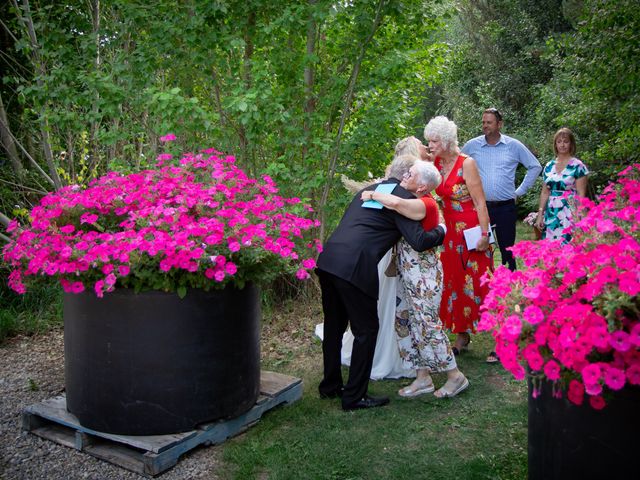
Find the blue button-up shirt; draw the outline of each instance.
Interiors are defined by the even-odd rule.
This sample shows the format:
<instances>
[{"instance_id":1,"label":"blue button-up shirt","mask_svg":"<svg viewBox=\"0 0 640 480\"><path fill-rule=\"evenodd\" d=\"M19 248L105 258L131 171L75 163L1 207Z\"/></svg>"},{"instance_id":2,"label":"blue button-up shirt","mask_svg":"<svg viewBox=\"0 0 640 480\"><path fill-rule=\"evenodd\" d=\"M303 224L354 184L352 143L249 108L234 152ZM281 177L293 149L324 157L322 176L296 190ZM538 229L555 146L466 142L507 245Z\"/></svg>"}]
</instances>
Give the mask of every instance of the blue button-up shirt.
<instances>
[{"instance_id":1,"label":"blue button-up shirt","mask_svg":"<svg viewBox=\"0 0 640 480\"><path fill-rule=\"evenodd\" d=\"M506 135L501 134L499 141L494 145L488 144L484 135L479 136L468 141L461 150L475 159L480 173L485 196L487 201L501 201L513 199L522 196L535 182L542 169L541 164L533 154L519 141ZM522 164L527 170L525 178L516 190L515 185L515 175L518 164Z\"/></svg>"}]
</instances>

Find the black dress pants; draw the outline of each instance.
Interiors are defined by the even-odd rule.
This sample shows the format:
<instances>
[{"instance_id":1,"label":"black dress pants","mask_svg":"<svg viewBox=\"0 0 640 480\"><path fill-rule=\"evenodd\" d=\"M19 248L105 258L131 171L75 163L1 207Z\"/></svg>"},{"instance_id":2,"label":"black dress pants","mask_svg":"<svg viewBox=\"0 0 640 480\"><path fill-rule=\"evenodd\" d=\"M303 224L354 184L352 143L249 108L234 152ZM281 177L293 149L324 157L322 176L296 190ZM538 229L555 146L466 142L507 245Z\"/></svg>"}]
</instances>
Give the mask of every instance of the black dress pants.
<instances>
[{"instance_id":1,"label":"black dress pants","mask_svg":"<svg viewBox=\"0 0 640 480\"><path fill-rule=\"evenodd\" d=\"M324 376L319 386L319 393L330 394L343 387L343 381L341 369L341 359L342 337L350 323L354 339L349 376L342 395L342 406L349 406L364 397L367 393L379 327L379 321L377 311L377 299L369 296L352 284L318 268L316 272L319 278L322 292L322 302L324 318L323 358Z\"/></svg>"},{"instance_id":2,"label":"black dress pants","mask_svg":"<svg viewBox=\"0 0 640 480\"><path fill-rule=\"evenodd\" d=\"M516 271L516 263L512 253L506 249L514 245L516 237L516 228L517 214L515 201L507 201L505 202L487 202L487 206L491 224L495 226L494 231L502 257L502 264L507 265L510 270Z\"/></svg>"}]
</instances>

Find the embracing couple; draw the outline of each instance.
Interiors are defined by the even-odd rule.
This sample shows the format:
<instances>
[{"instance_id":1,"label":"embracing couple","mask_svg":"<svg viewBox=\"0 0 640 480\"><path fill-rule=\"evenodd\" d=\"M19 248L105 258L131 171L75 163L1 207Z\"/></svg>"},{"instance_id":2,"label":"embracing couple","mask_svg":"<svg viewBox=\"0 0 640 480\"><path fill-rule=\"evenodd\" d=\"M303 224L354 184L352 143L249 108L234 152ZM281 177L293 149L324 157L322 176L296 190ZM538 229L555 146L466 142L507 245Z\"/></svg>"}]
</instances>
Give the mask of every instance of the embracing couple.
<instances>
[{"instance_id":1,"label":"embracing couple","mask_svg":"<svg viewBox=\"0 0 640 480\"><path fill-rule=\"evenodd\" d=\"M443 244L447 230L444 224L439 224L438 206L429 193L435 189L442 198L461 193L461 187L442 181L441 170L446 170L445 178L455 180L457 169L468 173L480 183L474 160L458 151L455 124L442 117L437 117L427 125L424 136L430 140L431 153L440 170L430 162L430 153L415 136L402 140L396 148L394 159L387 172L387 179L365 188L354 197L337 228L325 244L319 259L317 273L321 284L324 316L323 358L324 375L318 389L322 398L341 398L344 411L382 406L390 402L387 397L372 397L367 392L379 327L377 304L378 294L378 262L392 246L397 245L398 280L396 321L401 357L416 370L416 381L398 392L400 396L410 397L433 392L439 398L455 396L469 386L468 380L458 369L453 351L440 319L440 302L443 292L443 273L436 247ZM482 232L487 232L489 222L483 195L469 192L465 183L466 195L462 209L473 210L473 219L469 220L469 227L480 225ZM341 369L341 351L343 335L349 324L354 337L348 380L344 384ZM431 376L432 372L447 372L447 382L436 391ZM474 254L479 258L487 257L488 241L483 235ZM387 208L365 208L368 201L378 202ZM476 206L483 212L480 216L476 212ZM448 134L452 127L454 139ZM446 163L450 156L453 164Z\"/></svg>"}]
</instances>

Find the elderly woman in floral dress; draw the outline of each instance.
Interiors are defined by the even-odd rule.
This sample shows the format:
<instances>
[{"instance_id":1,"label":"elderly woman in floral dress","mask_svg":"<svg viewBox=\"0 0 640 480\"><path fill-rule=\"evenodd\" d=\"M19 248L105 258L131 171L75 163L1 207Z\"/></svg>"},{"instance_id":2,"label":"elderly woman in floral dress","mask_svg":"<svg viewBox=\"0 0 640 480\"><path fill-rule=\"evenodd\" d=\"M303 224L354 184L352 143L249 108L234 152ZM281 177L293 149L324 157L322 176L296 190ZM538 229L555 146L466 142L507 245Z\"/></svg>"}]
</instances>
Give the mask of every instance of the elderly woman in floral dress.
<instances>
[{"instance_id":1,"label":"elderly woman in floral dress","mask_svg":"<svg viewBox=\"0 0 640 480\"><path fill-rule=\"evenodd\" d=\"M399 390L398 395L405 397L413 397L433 392L435 388L431 376L431 372L447 372L447 382L434 394L439 398L455 396L468 387L469 383L466 377L459 371L448 339L439 316L443 276L439 255L436 248L420 253L416 252L404 239L397 243L399 280L397 291L399 302L396 308L396 329L400 354L404 362L416 370L416 379L412 384ZM406 200L391 194L384 194L377 192L363 192L363 201L372 198L385 206L413 219L422 220L423 228L430 229L439 222L439 213L437 205L429 193L441 183L441 176L433 164L421 161L414 157L408 157L416 159L400 185L420 198L412 200Z\"/></svg>"}]
</instances>

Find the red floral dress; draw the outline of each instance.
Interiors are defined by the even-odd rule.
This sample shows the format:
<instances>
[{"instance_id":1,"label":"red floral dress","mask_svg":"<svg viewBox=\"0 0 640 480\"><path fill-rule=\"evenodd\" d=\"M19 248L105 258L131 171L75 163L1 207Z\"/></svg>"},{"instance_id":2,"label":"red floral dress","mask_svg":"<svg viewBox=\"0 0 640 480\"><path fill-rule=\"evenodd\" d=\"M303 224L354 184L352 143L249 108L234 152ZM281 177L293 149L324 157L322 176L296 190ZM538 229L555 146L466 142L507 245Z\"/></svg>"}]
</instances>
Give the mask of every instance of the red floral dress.
<instances>
[{"instance_id":1,"label":"red floral dress","mask_svg":"<svg viewBox=\"0 0 640 480\"><path fill-rule=\"evenodd\" d=\"M444 178L442 160L437 156L434 163L443 175L443 181L436 190L443 203L443 214L447 230L441 255L444 277L443 294L440 309L440 316L446 327L454 333L474 333L479 316L479 307L488 291L488 285L480 285L480 279L488 269L493 269L493 260L491 248L483 252L468 251L464 239L463 230L479 225L478 216L468 189L463 177L463 163L467 156L460 154L448 177Z\"/></svg>"}]
</instances>

